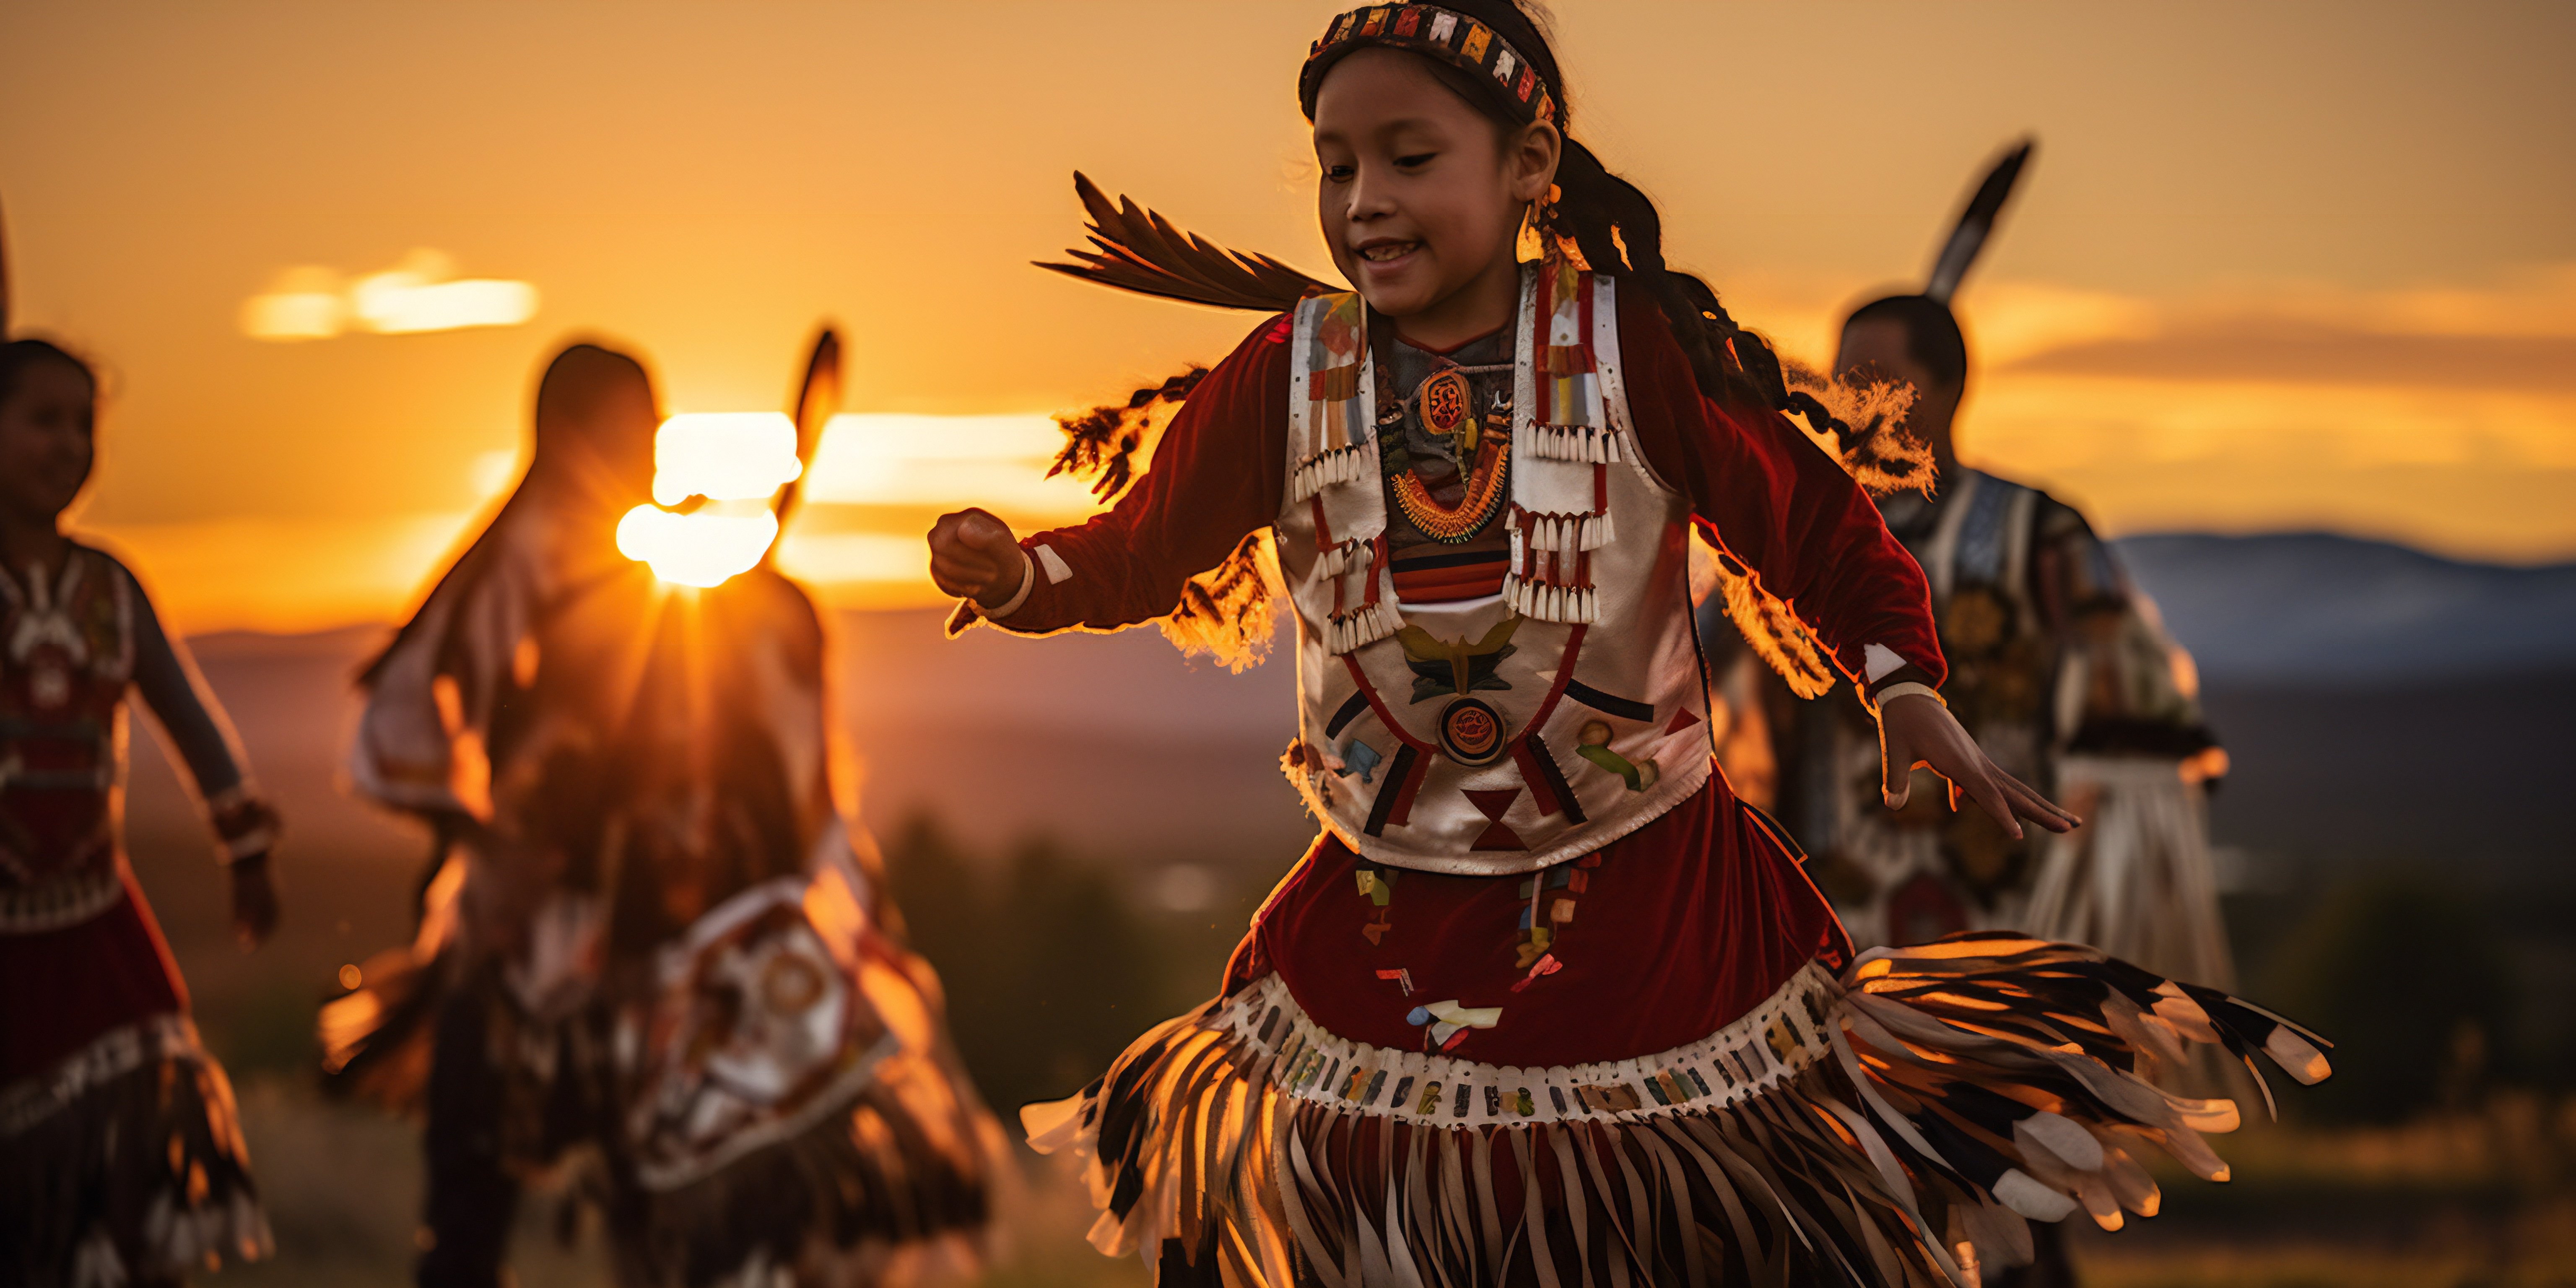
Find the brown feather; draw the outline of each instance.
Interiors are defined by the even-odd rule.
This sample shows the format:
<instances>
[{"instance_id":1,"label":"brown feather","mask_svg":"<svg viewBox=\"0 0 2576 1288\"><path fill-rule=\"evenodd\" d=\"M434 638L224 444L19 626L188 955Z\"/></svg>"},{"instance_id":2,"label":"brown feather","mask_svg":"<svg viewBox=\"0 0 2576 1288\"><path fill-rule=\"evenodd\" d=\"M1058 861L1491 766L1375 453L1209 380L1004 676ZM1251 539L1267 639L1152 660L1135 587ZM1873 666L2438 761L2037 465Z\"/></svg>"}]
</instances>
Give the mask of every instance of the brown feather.
<instances>
[{"instance_id":1,"label":"brown feather","mask_svg":"<svg viewBox=\"0 0 2576 1288\"><path fill-rule=\"evenodd\" d=\"M1301 298L1333 289L1316 279L1269 256L1227 249L1181 229L1166 218L1121 195L1115 203L1086 176L1076 172L1076 190L1089 218L1088 237L1096 249L1067 248L1074 263L1037 262L1039 267L1098 284L1147 295L1225 308L1284 313Z\"/></svg>"}]
</instances>

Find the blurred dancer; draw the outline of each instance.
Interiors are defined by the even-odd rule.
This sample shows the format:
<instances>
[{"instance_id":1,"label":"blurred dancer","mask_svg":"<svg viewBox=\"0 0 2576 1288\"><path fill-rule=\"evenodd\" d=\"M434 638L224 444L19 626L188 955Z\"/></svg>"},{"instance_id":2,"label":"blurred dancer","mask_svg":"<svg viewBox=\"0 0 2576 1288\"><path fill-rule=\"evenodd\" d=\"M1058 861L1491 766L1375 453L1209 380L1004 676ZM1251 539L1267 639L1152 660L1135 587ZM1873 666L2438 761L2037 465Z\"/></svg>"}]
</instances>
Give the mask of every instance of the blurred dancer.
<instances>
[{"instance_id":1,"label":"blurred dancer","mask_svg":"<svg viewBox=\"0 0 2576 1288\"><path fill-rule=\"evenodd\" d=\"M16 1285L175 1284L191 1269L265 1256L271 1237L256 1202L230 1086L194 1030L185 986L121 849L128 692L150 710L207 814L231 879L233 926L246 948L267 939L279 914L267 867L277 816L257 795L236 739L180 642L167 636L137 579L116 558L64 536L58 524L92 472L97 382L86 364L53 344L28 338L0 345L0 1282Z\"/></svg>"},{"instance_id":2,"label":"blurred dancer","mask_svg":"<svg viewBox=\"0 0 2576 1288\"><path fill-rule=\"evenodd\" d=\"M429 820L440 841L417 942L368 964L363 986L324 1011L327 1063L338 1083L399 1103L426 1098L429 1180L422 1285L496 1284L522 1177L580 1144L598 1151L597 1185L622 1283L871 1283L975 1260L997 1135L946 1049L936 977L892 936L871 850L834 790L821 621L804 593L765 563L710 590L674 591L615 547L619 517L651 500L658 411L648 376L633 358L583 344L560 355L539 386L535 451L526 481L364 678L369 697L351 767L361 793Z\"/></svg>"},{"instance_id":3,"label":"blurred dancer","mask_svg":"<svg viewBox=\"0 0 2576 1288\"><path fill-rule=\"evenodd\" d=\"M1949 300L1978 254L2030 150L2027 143L2006 156L1971 200L1922 293L1883 297L1859 307L1845 321L1833 370L1847 387L1897 381L1915 391L1901 428L1930 450L1938 491L1897 491L1878 502L1890 531L1924 568L1949 674L1943 693L1959 720L1999 766L2067 802L2086 822L2068 835L2011 836L1974 810L1947 810L1937 784L1920 775L1907 809L1880 808L1877 731L1845 686L1803 701L1749 664L1732 667L1739 693L1753 677L1769 701L1736 708L1772 734L1769 745L1720 746L1730 777L1774 786L1779 814L1814 853L1809 869L1859 946L1921 944L1962 930L1995 928L2093 945L2156 973L2232 988L2233 974L2206 847L2201 781L2224 769L2224 758L2203 724L2188 657L2165 637L2154 608L2078 511L2038 490L1958 463L1954 424L1970 376L1970 355ZM1989 1274L2005 1288L2061 1288L2076 1281L2058 1225L2035 1226L2032 1264Z\"/></svg>"},{"instance_id":4,"label":"blurred dancer","mask_svg":"<svg viewBox=\"0 0 2576 1288\"><path fill-rule=\"evenodd\" d=\"M1813 869L1858 944L1914 944L1963 929L1999 927L2097 945L2155 971L2226 986L2234 979L2209 868L2201 790L2226 764L2203 720L2189 657L2167 638L2154 607L2079 511L2041 491L1959 463L1954 422L1970 377L1970 354L1949 300L1982 244L2030 148L2008 154L1970 204L1923 293L1879 298L1856 309L1845 322L1834 367L1846 384L1899 380L1917 391L1902 428L1928 446L1937 466L1938 492L1898 492L1879 503L1890 530L1924 568L1951 676L1944 692L1963 724L2001 766L2070 800L2088 823L2068 836L2015 840L1968 811L1953 813L1919 793L1912 809L1892 814L1876 808L1876 735L1846 694L1801 704L1774 721L1782 816L1818 856Z\"/></svg>"}]
</instances>

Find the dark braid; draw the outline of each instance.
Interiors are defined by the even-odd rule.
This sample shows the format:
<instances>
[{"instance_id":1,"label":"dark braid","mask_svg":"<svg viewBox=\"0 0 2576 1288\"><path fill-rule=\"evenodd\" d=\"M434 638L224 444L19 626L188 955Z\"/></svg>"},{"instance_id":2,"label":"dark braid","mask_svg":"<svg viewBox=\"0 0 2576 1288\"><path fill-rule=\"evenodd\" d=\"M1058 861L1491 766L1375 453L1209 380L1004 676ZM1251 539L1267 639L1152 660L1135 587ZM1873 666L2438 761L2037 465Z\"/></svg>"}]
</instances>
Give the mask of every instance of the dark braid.
<instances>
[{"instance_id":1,"label":"dark braid","mask_svg":"<svg viewBox=\"0 0 2576 1288\"><path fill-rule=\"evenodd\" d=\"M1664 313L1704 395L1731 409L1758 407L1803 415L1815 430L1849 438L1851 430L1811 394L1789 388L1778 357L1760 336L1739 326L1723 308L1714 289L1697 276L1671 269L1663 257L1661 216L1643 190L1607 170L1596 154L1568 134L1564 141L1553 202L1546 214L1544 233L1571 245L1590 269L1624 278L1645 288ZM1570 122L1572 101L1539 10L1521 0L1442 0L1445 5L1486 24L1511 43L1555 90ZM1468 101L1509 130L1518 124L1488 94L1467 94ZM1454 87L1469 78L1443 75Z\"/></svg>"}]
</instances>

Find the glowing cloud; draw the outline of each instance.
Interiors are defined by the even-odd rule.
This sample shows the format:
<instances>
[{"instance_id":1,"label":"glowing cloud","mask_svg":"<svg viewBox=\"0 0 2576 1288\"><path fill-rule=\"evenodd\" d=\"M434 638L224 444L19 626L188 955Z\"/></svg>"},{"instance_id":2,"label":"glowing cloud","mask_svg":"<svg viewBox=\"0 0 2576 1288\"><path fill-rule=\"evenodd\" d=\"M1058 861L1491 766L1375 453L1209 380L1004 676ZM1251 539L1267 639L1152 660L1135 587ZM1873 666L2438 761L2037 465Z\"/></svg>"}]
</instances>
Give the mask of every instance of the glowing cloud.
<instances>
[{"instance_id":1,"label":"glowing cloud","mask_svg":"<svg viewBox=\"0 0 2576 1288\"><path fill-rule=\"evenodd\" d=\"M337 271L324 266L300 266L281 273L267 292L247 299L240 312L240 328L251 338L282 342L331 338L354 330L380 334L411 334L479 327L515 326L528 321L538 309L538 292L527 282L499 279L453 279L453 263L442 252L418 248L392 268L345 282Z\"/></svg>"},{"instance_id":2,"label":"glowing cloud","mask_svg":"<svg viewBox=\"0 0 2576 1288\"><path fill-rule=\"evenodd\" d=\"M1065 442L1062 432L1047 415L949 416L847 413L828 422L802 493L808 504L867 506L938 506L974 504L1033 519L1061 520L1086 516L1100 508L1088 482L1066 476L1046 477L1048 466Z\"/></svg>"}]
</instances>

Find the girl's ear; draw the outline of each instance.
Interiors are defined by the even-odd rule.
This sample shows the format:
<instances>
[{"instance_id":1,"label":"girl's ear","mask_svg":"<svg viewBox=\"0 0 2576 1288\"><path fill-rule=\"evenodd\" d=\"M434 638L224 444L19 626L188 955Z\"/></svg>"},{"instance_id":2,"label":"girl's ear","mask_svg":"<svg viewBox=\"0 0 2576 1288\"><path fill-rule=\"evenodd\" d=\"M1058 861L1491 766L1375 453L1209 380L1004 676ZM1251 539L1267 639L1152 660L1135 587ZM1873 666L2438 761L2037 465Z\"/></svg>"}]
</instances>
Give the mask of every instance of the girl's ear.
<instances>
[{"instance_id":1,"label":"girl's ear","mask_svg":"<svg viewBox=\"0 0 2576 1288\"><path fill-rule=\"evenodd\" d=\"M1554 184L1563 153L1564 137L1552 123L1540 121L1523 128L1506 154L1506 170L1510 178L1512 196L1520 202L1535 202L1543 199Z\"/></svg>"}]
</instances>

